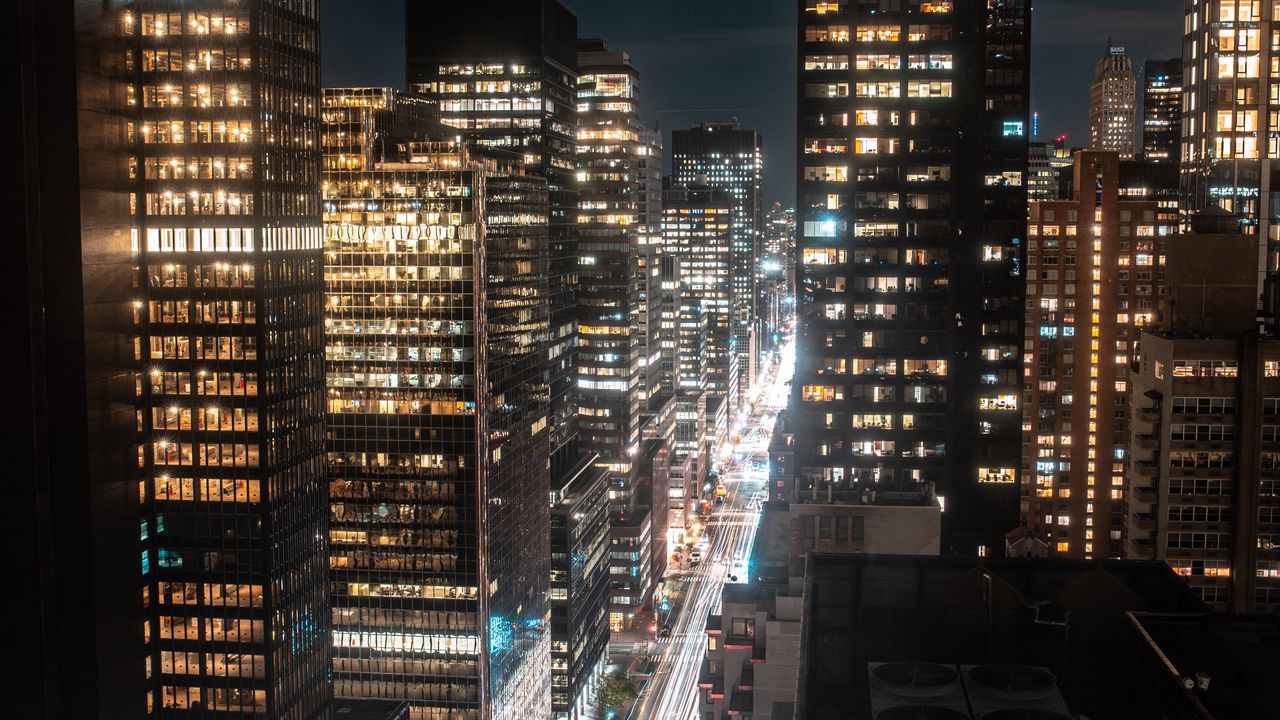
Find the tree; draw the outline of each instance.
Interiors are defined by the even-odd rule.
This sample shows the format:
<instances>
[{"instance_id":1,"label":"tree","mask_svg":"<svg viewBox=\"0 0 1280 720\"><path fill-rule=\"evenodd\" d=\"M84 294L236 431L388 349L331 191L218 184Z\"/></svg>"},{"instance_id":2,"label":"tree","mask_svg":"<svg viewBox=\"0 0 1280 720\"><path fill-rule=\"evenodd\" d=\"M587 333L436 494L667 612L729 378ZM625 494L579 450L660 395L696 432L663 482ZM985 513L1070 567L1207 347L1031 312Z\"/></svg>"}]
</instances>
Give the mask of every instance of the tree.
<instances>
[{"instance_id":1,"label":"tree","mask_svg":"<svg viewBox=\"0 0 1280 720\"><path fill-rule=\"evenodd\" d=\"M622 673L613 673L602 678L594 693L593 703L601 716L608 716L610 711L617 712L638 696L638 688Z\"/></svg>"}]
</instances>

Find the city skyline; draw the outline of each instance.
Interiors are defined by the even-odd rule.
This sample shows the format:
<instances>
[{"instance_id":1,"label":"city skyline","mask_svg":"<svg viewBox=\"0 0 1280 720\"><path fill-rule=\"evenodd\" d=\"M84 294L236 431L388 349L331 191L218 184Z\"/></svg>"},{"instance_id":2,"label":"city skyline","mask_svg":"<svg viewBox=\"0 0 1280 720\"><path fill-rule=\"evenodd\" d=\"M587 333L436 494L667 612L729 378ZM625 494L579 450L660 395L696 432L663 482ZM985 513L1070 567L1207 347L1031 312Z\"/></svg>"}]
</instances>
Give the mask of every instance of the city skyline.
<instances>
[{"instance_id":1,"label":"city skyline","mask_svg":"<svg viewBox=\"0 0 1280 720\"><path fill-rule=\"evenodd\" d=\"M31 720L683 720L871 718L1201 720L1269 718L1280 700L1280 205L1280 0L652 0L381 0L14 0L0 51L0 109L20 122L9 137L12 269L0 298L12 323L3 360L7 519L4 653L6 710Z\"/></svg>"},{"instance_id":2,"label":"city skyline","mask_svg":"<svg viewBox=\"0 0 1280 720\"><path fill-rule=\"evenodd\" d=\"M765 164L783 168L797 161L790 138L797 131L794 104L795 21L790 2L711 0L689 3L678 0L659 0L640 4L618 0L570 0L566 2L577 14L582 37L603 37L627 51L646 80L646 102L641 115L650 127L659 120L670 148L670 132L698 122L726 121L734 117L763 136ZM1095 61L1106 51L1106 34L1115 45L1125 47L1138 68L1148 59L1177 58L1181 53L1181 0L1127 0L1122 9L1107 0L1043 0L1034 5L1032 21L1032 110L1040 114L1040 140L1049 140L1066 133L1069 146L1088 146L1090 81ZM324 86L404 86L401 33L404 0L326 0L322 21L322 79ZM794 187L781 173L766 173L762 201L795 206ZM768 88L774 102L763 102L760 87Z\"/></svg>"}]
</instances>

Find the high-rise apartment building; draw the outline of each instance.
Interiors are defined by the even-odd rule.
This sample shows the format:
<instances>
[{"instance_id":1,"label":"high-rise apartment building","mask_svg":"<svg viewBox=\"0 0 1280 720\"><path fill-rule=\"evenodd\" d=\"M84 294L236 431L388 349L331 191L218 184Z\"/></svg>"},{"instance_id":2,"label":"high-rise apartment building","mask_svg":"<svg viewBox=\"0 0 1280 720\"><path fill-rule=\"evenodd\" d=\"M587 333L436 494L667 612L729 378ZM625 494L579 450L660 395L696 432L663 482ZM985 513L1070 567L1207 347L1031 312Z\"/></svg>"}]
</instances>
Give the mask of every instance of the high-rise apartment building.
<instances>
[{"instance_id":1,"label":"high-rise apartment building","mask_svg":"<svg viewBox=\"0 0 1280 720\"><path fill-rule=\"evenodd\" d=\"M1275 159L1280 157L1280 116L1273 106L1270 87L1280 81L1280 46L1271 39L1280 17L1274 4L1233 0L1189 0L1184 3L1182 78L1181 175L1184 213L1193 214L1216 206L1236 214L1244 232L1262 237L1257 261L1259 291L1266 274L1280 270L1280 229L1273 220L1280 184L1275 181Z\"/></svg>"},{"instance_id":2,"label":"high-rise apartment building","mask_svg":"<svg viewBox=\"0 0 1280 720\"><path fill-rule=\"evenodd\" d=\"M1097 62L1090 92L1090 138L1089 149L1114 151L1119 153L1122 159L1131 159L1135 157L1137 145L1136 126L1136 81L1132 68L1132 63L1124 47L1108 47L1108 53Z\"/></svg>"},{"instance_id":3,"label":"high-rise apartment building","mask_svg":"<svg viewBox=\"0 0 1280 720\"><path fill-rule=\"evenodd\" d=\"M1260 335L1255 322L1256 278L1252 265L1238 260L1255 256L1257 235L1242 235L1234 213L1211 211L1192 217L1192 233L1171 237L1167 263L1170 307L1163 327L1142 331L1133 374L1129 508L1126 549L1128 557L1163 560L1186 579L1198 596L1212 607L1239 613L1273 613L1280 605L1280 435L1280 343L1271 335Z\"/></svg>"},{"instance_id":4,"label":"high-rise apartment building","mask_svg":"<svg viewBox=\"0 0 1280 720\"><path fill-rule=\"evenodd\" d=\"M327 405L335 694L342 698L408 700L412 717L429 719L547 717L550 712L551 609L549 603L548 412L545 369L548 325L546 180L525 170L517 155L507 161L471 154L461 141L408 143L406 153L362 170L338 170L325 173ZM336 108L349 104L338 90L327 98Z\"/></svg>"},{"instance_id":5,"label":"high-rise apartment building","mask_svg":"<svg viewBox=\"0 0 1280 720\"><path fill-rule=\"evenodd\" d=\"M1017 0L979 4L906 0L892 9L863 3L801 1L799 7L798 301L797 365L790 408L795 435L796 478L800 486L908 488L932 482L943 499L943 552L977 553L980 545L995 545L1016 516L1021 433L1020 398L1026 204L1030 3Z\"/></svg>"},{"instance_id":6,"label":"high-rise apartment building","mask_svg":"<svg viewBox=\"0 0 1280 720\"><path fill-rule=\"evenodd\" d=\"M1129 442L1129 368L1141 329L1159 321L1165 309L1165 238L1177 229L1177 217L1161 213L1156 197L1126 197L1121 182L1121 163L1117 152L1081 151L1076 153L1072 192L1066 200L1031 202L1027 244L1027 297L1022 418L1024 426L1022 523L1048 542L1055 554L1079 558L1122 558L1126 506L1125 479Z\"/></svg>"},{"instance_id":7,"label":"high-rise apartment building","mask_svg":"<svg viewBox=\"0 0 1280 720\"><path fill-rule=\"evenodd\" d=\"M1143 73L1142 134L1142 159L1153 162L1178 162L1181 130L1182 106L1182 59L1175 58L1167 60L1149 60L1144 63Z\"/></svg>"},{"instance_id":8,"label":"high-rise apartment building","mask_svg":"<svg viewBox=\"0 0 1280 720\"><path fill-rule=\"evenodd\" d=\"M701 123L672 133L672 161L670 175L675 183L690 186L704 181L709 187L726 191L733 203L732 222L732 277L733 339L739 367L739 393L728 409L733 416L739 404L745 400L755 380L755 346L759 339L754 335L757 306L756 275L761 252L760 233L763 212L761 190L763 170L762 137L757 131L743 127L735 118L727 122Z\"/></svg>"},{"instance_id":9,"label":"high-rise apartment building","mask_svg":"<svg viewBox=\"0 0 1280 720\"><path fill-rule=\"evenodd\" d=\"M0 296L7 322L2 378L7 399L0 414L4 437L0 451L11 477L0 492L10 532L1 550L8 588L0 602L5 622L0 649L7 661L0 682L5 716L37 720L98 720L145 717L148 705L149 629L140 600L139 485L133 315L141 290L133 283L129 172L133 155L126 138L135 110L120 101L137 57L120 47L122 22L117 5L49 0L20 0L3 5L0 60L0 107L10 126L1 142L10 164L0 183L9 205L5 226L11 261Z\"/></svg>"},{"instance_id":10,"label":"high-rise apartment building","mask_svg":"<svg viewBox=\"0 0 1280 720\"><path fill-rule=\"evenodd\" d=\"M443 3L414 0L406 3L407 81L412 88L437 96L441 121L479 146L510 150L523 156L526 167L548 178L548 219L551 233L550 292L552 333L548 367L551 409L550 425L554 472L558 474L577 464L577 414L573 404L576 391L577 313L574 289L578 260L576 241L578 205L575 178L577 17L561 0L498 0L482 3Z\"/></svg>"},{"instance_id":11,"label":"high-rise apartment building","mask_svg":"<svg viewBox=\"0 0 1280 720\"><path fill-rule=\"evenodd\" d=\"M117 16L128 74L120 96L131 116L126 135L133 145L127 172L133 180L136 360L143 366L136 383L141 515L142 599L147 611L149 706L157 718L248 713L273 718L326 718L331 692L326 479L324 453L324 289L320 194L319 3L208 2L199 4L167 1L126 3Z\"/></svg>"}]
</instances>

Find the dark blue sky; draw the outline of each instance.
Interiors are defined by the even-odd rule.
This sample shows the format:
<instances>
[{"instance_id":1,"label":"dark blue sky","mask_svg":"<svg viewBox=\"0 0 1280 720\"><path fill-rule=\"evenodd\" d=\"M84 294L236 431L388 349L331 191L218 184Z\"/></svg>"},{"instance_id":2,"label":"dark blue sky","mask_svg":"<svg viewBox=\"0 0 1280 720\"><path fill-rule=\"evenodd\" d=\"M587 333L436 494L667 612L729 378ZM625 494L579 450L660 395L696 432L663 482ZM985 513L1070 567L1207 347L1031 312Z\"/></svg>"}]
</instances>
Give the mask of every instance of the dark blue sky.
<instances>
[{"instance_id":1,"label":"dark blue sky","mask_svg":"<svg viewBox=\"0 0 1280 720\"><path fill-rule=\"evenodd\" d=\"M650 123L657 121L668 130L702 120L718 120L734 116L765 134L765 199L794 203L795 65L795 0L567 0L578 14L580 37L604 37L614 48L628 51L641 74L642 112ZM1182 0L1033 0L1033 105L1041 114L1041 138L1067 133L1073 143L1083 143L1087 135L1088 90L1095 61L1106 50L1107 38L1128 49L1137 70L1145 59L1179 55ZM322 81L326 86L404 84L403 0L322 0ZM457 0L407 0L433 3Z\"/></svg>"}]
</instances>

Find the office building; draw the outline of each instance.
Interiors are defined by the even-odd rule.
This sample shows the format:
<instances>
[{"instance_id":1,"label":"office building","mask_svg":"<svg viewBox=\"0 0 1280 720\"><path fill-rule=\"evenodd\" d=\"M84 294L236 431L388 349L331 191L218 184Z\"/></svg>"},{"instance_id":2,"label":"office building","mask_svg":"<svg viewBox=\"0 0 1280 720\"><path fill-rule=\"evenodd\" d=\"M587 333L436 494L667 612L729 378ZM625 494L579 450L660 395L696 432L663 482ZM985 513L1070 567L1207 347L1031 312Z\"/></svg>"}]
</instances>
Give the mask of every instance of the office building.
<instances>
[{"instance_id":1,"label":"office building","mask_svg":"<svg viewBox=\"0 0 1280 720\"><path fill-rule=\"evenodd\" d=\"M594 457L586 454L572 472L567 473L564 484L551 491L551 709L556 720L576 720L584 716L593 701L593 693L606 664L609 633L607 610L610 587L609 565L610 539L610 520L608 510L608 475L596 466Z\"/></svg>"},{"instance_id":2,"label":"office building","mask_svg":"<svg viewBox=\"0 0 1280 720\"><path fill-rule=\"evenodd\" d=\"M10 126L2 141L11 166L0 181L10 207L5 224L12 260L0 297L8 321L2 374L7 401L0 415L4 436L0 452L12 475L0 493L11 531L0 551L6 570L6 588L0 608L6 620L0 648L8 662L0 683L6 716L39 720L99 720L146 717L150 692L146 671L152 664L140 592L138 439L135 402L134 303L143 297L133 281L129 171L133 148L125 132L137 118L112 90L116 78L136 68L137 56L119 48L120 10L99 4L40 0L21 0L4 5L1 106Z\"/></svg>"},{"instance_id":3,"label":"office building","mask_svg":"<svg viewBox=\"0 0 1280 720\"><path fill-rule=\"evenodd\" d=\"M843 2L799 2L798 293L797 365L790 408L796 438L795 461L799 486L907 488L931 482L943 500L943 551L977 555L980 546L996 546L1017 516L1021 421L1019 410L1027 182L1029 3L1018 0L984 4L911 1L897 9Z\"/></svg>"},{"instance_id":4,"label":"office building","mask_svg":"<svg viewBox=\"0 0 1280 720\"><path fill-rule=\"evenodd\" d=\"M1072 165L1074 150L1066 148L1066 135L1056 138L1052 143L1032 141L1028 147L1028 201L1062 200L1060 175L1062 170Z\"/></svg>"},{"instance_id":5,"label":"office building","mask_svg":"<svg viewBox=\"0 0 1280 720\"><path fill-rule=\"evenodd\" d=\"M326 718L331 697L324 416L323 271L320 194L318 2L276 4L151 2L126 6L119 14L121 32L134 74L127 101L134 115L128 134L134 144L134 258L137 288L135 354L144 369L137 384L142 551L152 709L161 718L201 712L259 714L274 718Z\"/></svg>"},{"instance_id":6,"label":"office building","mask_svg":"<svg viewBox=\"0 0 1280 720\"><path fill-rule=\"evenodd\" d=\"M573 288L579 260L576 242L578 204L575 179L577 17L561 0L497 0L480 4L423 2L406 2L406 78L411 88L438 98L441 121L480 148L489 147L520 153L527 168L548 178L548 214L551 235L550 292L552 333L548 367L551 409L550 425L554 475L565 472L578 461L576 394L577 306Z\"/></svg>"},{"instance_id":7,"label":"office building","mask_svg":"<svg viewBox=\"0 0 1280 720\"><path fill-rule=\"evenodd\" d=\"M327 172L342 170L370 170L377 163L397 156L399 144L411 141L425 141L443 136L443 126L439 125L435 102L424 96L387 87L360 87L356 88L324 88L322 92L322 115L321 146L323 154L322 171Z\"/></svg>"},{"instance_id":8,"label":"office building","mask_svg":"<svg viewBox=\"0 0 1280 720\"><path fill-rule=\"evenodd\" d=\"M1147 161L1177 163L1179 158L1182 110L1182 62L1180 58L1165 60L1149 60L1144 63L1143 75L1142 134L1142 158Z\"/></svg>"},{"instance_id":9,"label":"office building","mask_svg":"<svg viewBox=\"0 0 1280 720\"><path fill-rule=\"evenodd\" d=\"M1233 212L1209 212L1193 217L1193 233L1170 237L1167 272L1171 307L1165 326L1142 332L1133 376L1130 483L1127 556L1163 560L1187 581L1208 606L1239 613L1274 612L1280 603L1280 453L1276 452L1280 426L1280 341L1269 335L1259 335L1255 318L1256 288L1253 266L1238 259L1253 256L1259 238L1241 234Z\"/></svg>"},{"instance_id":10,"label":"office building","mask_svg":"<svg viewBox=\"0 0 1280 720\"><path fill-rule=\"evenodd\" d=\"M691 185L703 179L710 187L727 191L732 203L732 259L734 335L740 375L739 396L729 407L730 414L735 416L738 405L746 399L755 379L756 358L753 349L758 340L754 333L757 313L756 274L761 253L760 232L763 211L761 189L763 169L762 138L757 131L745 128L735 118L727 122L702 123L672 132L672 163L670 175L676 184Z\"/></svg>"},{"instance_id":11,"label":"office building","mask_svg":"<svg viewBox=\"0 0 1280 720\"><path fill-rule=\"evenodd\" d=\"M641 425L646 404L641 376L646 367L641 329L643 290L640 264L649 229L640 214L641 199L646 200L646 213L652 212L640 181L639 158L647 158L652 146L642 142L643 126L639 118L639 74L624 51L611 50L603 40L581 40L578 44L578 135L577 176L579 200L578 221L578 322L580 338L577 389L581 448L598 455L597 464L609 473L609 504L612 526L610 613L612 627L629 624L650 598L654 580L650 573L654 517L647 488L652 479L640 473Z\"/></svg>"},{"instance_id":12,"label":"office building","mask_svg":"<svg viewBox=\"0 0 1280 720\"><path fill-rule=\"evenodd\" d=\"M698 422L695 417L705 414L702 442L708 449L716 447L728 436L730 425L735 417L740 377L739 358L734 345L731 280L732 274L732 199L727 191L712 188L704 183L688 187L677 185L669 187L664 193L662 232L665 253L674 257L678 264L680 317L677 342L677 403L677 424ZM692 454L693 445L681 444L680 438L689 439L688 433L677 430L678 444L686 454ZM697 470L704 476L709 468L700 465ZM694 410L695 405L705 409Z\"/></svg>"},{"instance_id":13,"label":"office building","mask_svg":"<svg viewBox=\"0 0 1280 720\"><path fill-rule=\"evenodd\" d=\"M1275 158L1280 157L1280 117L1271 113L1270 86L1280 81L1277 47L1270 39L1280 19L1272 3L1218 2L1211 0L1191 0L1184 5L1181 153L1181 174L1184 217L1218 206L1237 215L1243 232L1262 237L1257 264L1259 293L1266 275L1280 269L1280 228L1273 229L1276 206Z\"/></svg>"},{"instance_id":14,"label":"office building","mask_svg":"<svg viewBox=\"0 0 1280 720\"><path fill-rule=\"evenodd\" d=\"M755 357L762 372L768 367L781 341L788 333L793 316L795 291L795 209L784 209L776 201L764 217L761 234L761 257L757 267L757 341Z\"/></svg>"},{"instance_id":15,"label":"office building","mask_svg":"<svg viewBox=\"0 0 1280 720\"><path fill-rule=\"evenodd\" d=\"M509 162L471 154L463 143L454 140L407 144L406 153L366 169L325 173L327 407L335 694L343 698L406 699L415 718L512 718L549 715L551 632L548 487L549 439L545 368L548 322L546 179L526 172L518 156Z\"/></svg>"},{"instance_id":16,"label":"office building","mask_svg":"<svg viewBox=\"0 0 1280 720\"><path fill-rule=\"evenodd\" d=\"M1123 47L1111 46L1103 57L1097 62L1090 90L1090 150L1105 150L1118 152L1123 160L1134 159L1136 152L1136 81L1132 68L1132 63Z\"/></svg>"},{"instance_id":17,"label":"office building","mask_svg":"<svg viewBox=\"0 0 1280 720\"><path fill-rule=\"evenodd\" d=\"M1129 444L1129 369L1140 330L1161 320L1165 309L1165 241L1177 228L1177 216L1161 216L1156 198L1126 196L1122 190L1119 153L1081 150L1075 154L1074 185L1067 200L1031 202L1027 242L1027 304L1022 417L1024 426L1021 523L1046 541L1056 554L1079 558L1122 558L1126 511L1125 476Z\"/></svg>"}]
</instances>

